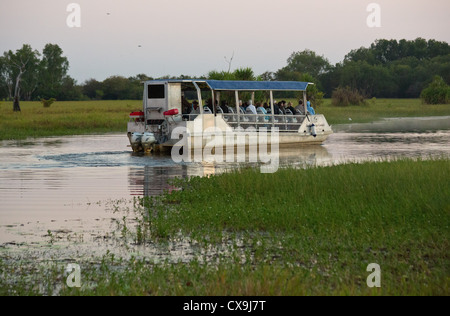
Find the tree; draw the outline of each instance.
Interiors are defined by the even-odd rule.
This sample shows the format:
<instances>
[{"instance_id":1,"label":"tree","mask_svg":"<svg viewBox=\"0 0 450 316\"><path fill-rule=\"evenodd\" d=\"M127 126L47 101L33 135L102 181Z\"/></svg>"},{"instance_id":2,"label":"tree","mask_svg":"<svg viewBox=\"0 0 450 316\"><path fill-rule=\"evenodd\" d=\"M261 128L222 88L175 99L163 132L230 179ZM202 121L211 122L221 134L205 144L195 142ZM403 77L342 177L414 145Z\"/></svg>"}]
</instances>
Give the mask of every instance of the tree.
<instances>
[{"instance_id":1,"label":"tree","mask_svg":"<svg viewBox=\"0 0 450 316\"><path fill-rule=\"evenodd\" d=\"M104 93L103 92L102 83L98 81L95 79L91 78L91 79L85 81L85 82L82 87L82 91L84 95L91 99L95 99L98 100L102 98ZM102 95L100 97L99 93L100 94ZM101 93L98 92L101 91Z\"/></svg>"},{"instance_id":2,"label":"tree","mask_svg":"<svg viewBox=\"0 0 450 316\"><path fill-rule=\"evenodd\" d=\"M54 44L47 44L44 48L43 53L43 57L40 64L39 80L40 84L39 91L39 96L48 98L57 96L61 92L64 81L67 75L67 72L69 67L69 63L67 58L63 56L63 51L58 45Z\"/></svg>"},{"instance_id":3,"label":"tree","mask_svg":"<svg viewBox=\"0 0 450 316\"><path fill-rule=\"evenodd\" d=\"M318 80L314 78L309 74L305 74L301 76L301 81L304 82L315 83L311 85L308 85L307 92L306 90L308 100L312 101L316 107L322 105L323 101L324 94L321 90L320 84ZM303 93L301 93L297 95L298 100L299 99L303 99Z\"/></svg>"},{"instance_id":4,"label":"tree","mask_svg":"<svg viewBox=\"0 0 450 316\"><path fill-rule=\"evenodd\" d=\"M382 64L385 64L392 61L399 59L400 55L399 54L399 45L397 40L392 40L380 39L382 40L377 40L371 45L371 49L373 52L375 59Z\"/></svg>"},{"instance_id":5,"label":"tree","mask_svg":"<svg viewBox=\"0 0 450 316\"><path fill-rule=\"evenodd\" d=\"M6 62L6 60L4 56L0 56L0 100L6 99L10 96L8 93L8 88L7 81L9 77L8 74L8 68Z\"/></svg>"},{"instance_id":6,"label":"tree","mask_svg":"<svg viewBox=\"0 0 450 316\"><path fill-rule=\"evenodd\" d=\"M33 89L34 81L36 77L35 73L38 68L39 54L36 50L32 50L31 45L23 45L23 47L14 53L11 50L4 53L1 63L1 77L2 85L6 87L8 94L8 98L13 100L13 111L21 111L20 106L21 93L22 83L28 89Z\"/></svg>"},{"instance_id":7,"label":"tree","mask_svg":"<svg viewBox=\"0 0 450 316\"><path fill-rule=\"evenodd\" d=\"M59 92L56 96L57 100L62 101L78 100L82 100L83 98L82 87L78 85L77 84L76 80L70 77L70 76L66 76L62 79L61 88Z\"/></svg>"},{"instance_id":8,"label":"tree","mask_svg":"<svg viewBox=\"0 0 450 316\"><path fill-rule=\"evenodd\" d=\"M255 76L253 69L249 67L245 68L239 68L235 70L233 74L234 74L235 80L253 81L254 80L256 79Z\"/></svg>"},{"instance_id":9,"label":"tree","mask_svg":"<svg viewBox=\"0 0 450 316\"><path fill-rule=\"evenodd\" d=\"M121 76L112 76L103 81L103 85L104 99L111 100L122 100L133 99L130 93L132 90L132 85L130 81L126 78Z\"/></svg>"},{"instance_id":10,"label":"tree","mask_svg":"<svg viewBox=\"0 0 450 316\"><path fill-rule=\"evenodd\" d=\"M370 48L361 47L361 48L353 50L352 50L345 56L344 60L344 64L353 61L355 62L360 61L365 61L372 65L379 63L375 57L373 50L369 49Z\"/></svg>"},{"instance_id":11,"label":"tree","mask_svg":"<svg viewBox=\"0 0 450 316\"><path fill-rule=\"evenodd\" d=\"M143 82L150 80L154 80L152 78L144 74L139 74L133 77L129 77L128 79L130 82L132 87L132 91L130 91L130 99L138 99L142 98L143 84ZM178 78L183 79L183 75Z\"/></svg>"},{"instance_id":12,"label":"tree","mask_svg":"<svg viewBox=\"0 0 450 316\"><path fill-rule=\"evenodd\" d=\"M214 70L215 71L210 71L207 76L208 79L211 80L236 80L234 73L232 73L224 71L219 72Z\"/></svg>"},{"instance_id":13,"label":"tree","mask_svg":"<svg viewBox=\"0 0 450 316\"><path fill-rule=\"evenodd\" d=\"M317 78L322 74L328 71L331 66L327 59L323 56L319 56L314 52L310 50L305 50L301 52L295 52L291 54L287 61L287 65L285 70L291 72L296 72L302 74L308 73L315 78Z\"/></svg>"},{"instance_id":14,"label":"tree","mask_svg":"<svg viewBox=\"0 0 450 316\"><path fill-rule=\"evenodd\" d=\"M289 70L289 68L288 67L284 67L276 72L275 74L275 78L279 81L301 81L302 74L301 72Z\"/></svg>"},{"instance_id":15,"label":"tree","mask_svg":"<svg viewBox=\"0 0 450 316\"><path fill-rule=\"evenodd\" d=\"M450 103L450 86L446 84L442 77L438 76L435 76L431 84L430 84L421 92L421 97L425 103L430 104L446 104Z\"/></svg>"},{"instance_id":16,"label":"tree","mask_svg":"<svg viewBox=\"0 0 450 316\"><path fill-rule=\"evenodd\" d=\"M274 81L275 79L275 73L268 71L265 72L258 77L263 81Z\"/></svg>"},{"instance_id":17,"label":"tree","mask_svg":"<svg viewBox=\"0 0 450 316\"><path fill-rule=\"evenodd\" d=\"M380 64L378 65L371 65L365 61L359 61L357 62L348 62L337 68L339 81L337 82L338 86L344 87L347 86L357 90L367 97L373 96L378 97L394 97L397 90L397 86L391 73L388 68Z\"/></svg>"}]
</instances>

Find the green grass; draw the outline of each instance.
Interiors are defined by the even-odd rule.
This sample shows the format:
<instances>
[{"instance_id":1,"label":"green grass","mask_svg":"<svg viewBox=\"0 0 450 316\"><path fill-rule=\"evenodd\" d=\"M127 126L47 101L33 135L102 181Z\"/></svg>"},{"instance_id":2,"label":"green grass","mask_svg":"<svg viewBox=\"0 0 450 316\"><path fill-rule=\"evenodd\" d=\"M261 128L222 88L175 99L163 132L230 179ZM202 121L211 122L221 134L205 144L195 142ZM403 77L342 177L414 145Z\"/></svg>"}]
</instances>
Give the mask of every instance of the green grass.
<instances>
[{"instance_id":1,"label":"green grass","mask_svg":"<svg viewBox=\"0 0 450 316\"><path fill-rule=\"evenodd\" d=\"M12 110L12 103L3 101L0 105L0 140L17 140L21 139L51 136L77 135L92 134L100 134L114 132L125 132L127 128L128 117L129 113L142 108L142 101L82 101L78 102L56 102L49 108L44 108L40 102L21 102L21 108L22 112L16 114Z\"/></svg>"},{"instance_id":2,"label":"green grass","mask_svg":"<svg viewBox=\"0 0 450 316\"><path fill-rule=\"evenodd\" d=\"M123 262L107 254L96 267L89 263L83 266L84 283L93 285L78 289L62 288L62 295L326 295L449 295L450 160L444 158L427 161L400 160L393 162L376 162L313 168L304 170L285 169L273 174L262 174L252 169L206 178L195 178L177 183L184 190L165 195L159 199L141 200L136 204L136 215L139 219L135 234L145 234L140 238L143 244L169 244L183 237L201 249L196 258L188 263L156 263L137 259ZM21 269L0 261L0 293L30 293L26 281L10 286L6 279ZM382 276L381 289L369 289L365 281L369 275L365 268L371 263L380 264ZM58 273L54 268L50 273L35 274L36 279L51 285Z\"/></svg>"},{"instance_id":3,"label":"green grass","mask_svg":"<svg viewBox=\"0 0 450 316\"><path fill-rule=\"evenodd\" d=\"M129 112L142 109L142 101L82 101L78 102L56 102L49 108L44 108L40 102L21 102L22 113L13 113L11 102L0 102L0 140L17 140L36 137L74 135L107 133L112 132L126 132ZM331 100L327 99L322 106L316 108L317 112L325 115L330 124L336 124L349 123L349 117L354 122L370 122L386 117L442 116L450 114L450 105L423 105L420 99L389 99L369 100L365 106L336 107L331 105ZM296 100L291 100L295 104Z\"/></svg>"}]
</instances>

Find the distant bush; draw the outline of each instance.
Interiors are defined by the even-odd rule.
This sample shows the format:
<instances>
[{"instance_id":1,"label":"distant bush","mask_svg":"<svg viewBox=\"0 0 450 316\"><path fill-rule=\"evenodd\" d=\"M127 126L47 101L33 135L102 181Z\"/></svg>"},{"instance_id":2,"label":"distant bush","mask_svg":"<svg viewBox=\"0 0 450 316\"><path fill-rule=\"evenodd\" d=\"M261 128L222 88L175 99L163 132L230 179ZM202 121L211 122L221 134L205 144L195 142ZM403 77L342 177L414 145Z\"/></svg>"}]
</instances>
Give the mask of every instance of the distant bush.
<instances>
[{"instance_id":1,"label":"distant bush","mask_svg":"<svg viewBox=\"0 0 450 316\"><path fill-rule=\"evenodd\" d=\"M348 86L345 87L339 87L334 90L332 94L332 104L336 106L361 105L365 104L365 98L357 89L351 88Z\"/></svg>"},{"instance_id":2,"label":"distant bush","mask_svg":"<svg viewBox=\"0 0 450 316\"><path fill-rule=\"evenodd\" d=\"M439 76L435 76L432 82L422 91L421 96L422 100L427 104L446 104L450 103L450 86L446 84L443 78Z\"/></svg>"},{"instance_id":3,"label":"distant bush","mask_svg":"<svg viewBox=\"0 0 450 316\"><path fill-rule=\"evenodd\" d=\"M45 108L49 108L56 100L55 98L52 98L48 100L43 99L42 98L40 102L42 103Z\"/></svg>"}]
</instances>

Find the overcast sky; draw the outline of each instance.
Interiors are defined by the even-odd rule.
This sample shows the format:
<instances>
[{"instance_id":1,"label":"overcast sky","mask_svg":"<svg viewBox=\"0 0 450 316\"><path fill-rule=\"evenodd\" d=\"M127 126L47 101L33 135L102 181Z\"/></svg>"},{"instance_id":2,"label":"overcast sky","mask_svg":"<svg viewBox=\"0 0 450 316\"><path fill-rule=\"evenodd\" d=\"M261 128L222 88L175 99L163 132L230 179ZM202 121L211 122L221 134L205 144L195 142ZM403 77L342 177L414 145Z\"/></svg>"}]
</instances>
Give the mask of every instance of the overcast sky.
<instances>
[{"instance_id":1,"label":"overcast sky","mask_svg":"<svg viewBox=\"0 0 450 316\"><path fill-rule=\"evenodd\" d=\"M141 73L156 77L167 75L203 75L212 70L228 70L228 65L224 57L230 59L234 51L233 69L240 67L252 67L257 75L267 71L275 71L286 65L286 61L292 52L308 49L326 57L333 64L340 62L349 51L363 46L367 47L378 38L413 40L418 37L450 42L450 0L225 0L14 0L0 0L0 54L8 50L17 50L24 44L29 44L41 52L46 43L58 44L62 48L70 63L69 74L81 83L90 78L102 80L112 75L132 76ZM72 2L80 5L81 27L69 28L67 24L67 6ZM371 13L366 11L370 3L380 4L381 12L381 27L369 27L366 20Z\"/></svg>"}]
</instances>

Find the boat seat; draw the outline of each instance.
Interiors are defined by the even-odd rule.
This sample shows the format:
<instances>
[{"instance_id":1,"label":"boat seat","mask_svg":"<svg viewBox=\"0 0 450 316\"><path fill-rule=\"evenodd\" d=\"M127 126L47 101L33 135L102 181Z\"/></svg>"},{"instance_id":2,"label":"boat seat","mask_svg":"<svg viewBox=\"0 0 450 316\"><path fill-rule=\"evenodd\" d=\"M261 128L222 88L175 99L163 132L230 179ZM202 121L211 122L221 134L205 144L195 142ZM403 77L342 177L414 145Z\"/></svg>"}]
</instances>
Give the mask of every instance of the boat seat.
<instances>
[{"instance_id":1,"label":"boat seat","mask_svg":"<svg viewBox=\"0 0 450 316\"><path fill-rule=\"evenodd\" d=\"M228 120L226 121L231 122L236 122L237 120L236 115L235 117L235 112L233 108L228 106L228 108L227 106L229 112L228 114L230 115L225 114L225 116L226 116Z\"/></svg>"},{"instance_id":2,"label":"boat seat","mask_svg":"<svg viewBox=\"0 0 450 316\"><path fill-rule=\"evenodd\" d=\"M246 111L246 115L250 123L251 122L256 122L258 117L256 117L258 116L254 114L251 110L247 109Z\"/></svg>"},{"instance_id":3,"label":"boat seat","mask_svg":"<svg viewBox=\"0 0 450 316\"><path fill-rule=\"evenodd\" d=\"M298 121L296 117L294 115L290 109L286 109L286 115L289 117L286 117L287 124L288 123L298 123ZM288 116L293 116L291 117Z\"/></svg>"},{"instance_id":4,"label":"boat seat","mask_svg":"<svg viewBox=\"0 0 450 316\"><path fill-rule=\"evenodd\" d=\"M240 114L241 114L240 118L241 122L249 122L249 119L241 107L240 110Z\"/></svg>"},{"instance_id":5,"label":"boat seat","mask_svg":"<svg viewBox=\"0 0 450 316\"><path fill-rule=\"evenodd\" d=\"M261 122L265 123L269 122L269 116L258 116L258 122ZM266 115L262 109L263 108L257 108L257 113L260 115Z\"/></svg>"}]
</instances>

